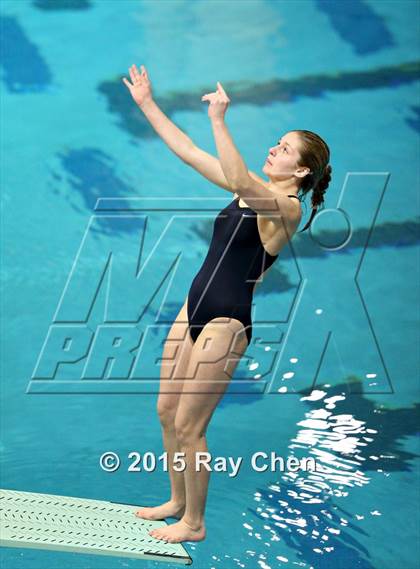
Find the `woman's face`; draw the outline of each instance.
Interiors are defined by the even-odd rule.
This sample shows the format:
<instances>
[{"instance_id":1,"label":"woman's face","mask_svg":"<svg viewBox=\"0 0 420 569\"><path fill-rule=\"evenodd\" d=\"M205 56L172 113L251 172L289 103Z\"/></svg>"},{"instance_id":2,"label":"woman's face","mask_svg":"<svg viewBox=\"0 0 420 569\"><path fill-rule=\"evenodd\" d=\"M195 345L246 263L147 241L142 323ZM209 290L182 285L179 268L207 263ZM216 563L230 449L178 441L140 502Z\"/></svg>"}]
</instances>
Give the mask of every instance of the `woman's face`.
<instances>
[{"instance_id":1,"label":"woman's face","mask_svg":"<svg viewBox=\"0 0 420 569\"><path fill-rule=\"evenodd\" d=\"M298 167L297 163L300 157L299 151L300 145L298 133L291 131L283 135L279 140L277 144L269 149L269 153L266 161L263 167L263 172L272 179L277 180L285 180L290 178L295 175L304 175L309 172L309 168Z\"/></svg>"}]
</instances>

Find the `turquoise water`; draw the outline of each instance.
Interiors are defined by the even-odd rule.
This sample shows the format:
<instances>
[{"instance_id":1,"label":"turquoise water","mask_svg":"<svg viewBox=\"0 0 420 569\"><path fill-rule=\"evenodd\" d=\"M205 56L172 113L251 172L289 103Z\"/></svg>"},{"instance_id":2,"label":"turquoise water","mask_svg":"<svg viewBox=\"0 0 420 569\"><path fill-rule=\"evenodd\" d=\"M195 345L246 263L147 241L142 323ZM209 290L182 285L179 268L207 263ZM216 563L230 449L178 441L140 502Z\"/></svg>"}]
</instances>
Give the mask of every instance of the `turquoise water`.
<instances>
[{"instance_id":1,"label":"turquoise water","mask_svg":"<svg viewBox=\"0 0 420 569\"><path fill-rule=\"evenodd\" d=\"M248 167L260 174L269 147L286 131L301 127L318 132L330 144L333 179L326 195L326 208L310 232L295 236L255 295L253 341L207 430L209 450L215 456L243 457L243 465L235 478L224 472L212 472L206 512L207 540L185 544L198 569L301 567L308 568L416 569L419 565L419 348L419 167L418 2L238 1L72 1L62 2L2 0L2 175L2 357L1 488L152 505L169 498L167 475L159 466L154 472L128 472L130 451L163 453L155 391L163 340L205 255L214 216L232 197L183 164L153 132L133 103L121 79L132 63L147 65L156 99L163 109L201 148L217 153L202 96L220 80L231 98L227 125ZM0 552L4 569L162 567L170 564L41 550L5 548ZM321 472L256 472L249 462L257 451L317 459ZM145 331L134 367L129 353L112 365L105 331L98 333L107 306L107 319L136 347ZM122 458L122 468L111 474L100 469L99 456L110 449ZM57 345L74 331L73 357L67 360ZM144 279L134 280L135 270L151 257ZM139 326L132 325L145 309Z\"/></svg>"}]
</instances>

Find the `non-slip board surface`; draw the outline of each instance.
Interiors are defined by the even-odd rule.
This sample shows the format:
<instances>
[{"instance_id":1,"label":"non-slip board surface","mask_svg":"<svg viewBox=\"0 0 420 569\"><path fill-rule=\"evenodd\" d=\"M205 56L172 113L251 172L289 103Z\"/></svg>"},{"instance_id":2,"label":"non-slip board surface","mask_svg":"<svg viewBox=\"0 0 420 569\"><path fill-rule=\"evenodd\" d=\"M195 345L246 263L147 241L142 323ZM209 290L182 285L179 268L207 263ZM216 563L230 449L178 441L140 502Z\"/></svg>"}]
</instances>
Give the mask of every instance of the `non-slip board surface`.
<instances>
[{"instance_id":1,"label":"non-slip board surface","mask_svg":"<svg viewBox=\"0 0 420 569\"><path fill-rule=\"evenodd\" d=\"M0 546L9 547L38 548L92 554L119 556L192 565L192 559L181 543L171 544L155 539L147 533L150 529L168 525L164 520L154 521L141 519L133 515L139 506L65 496L0 489Z\"/></svg>"}]
</instances>

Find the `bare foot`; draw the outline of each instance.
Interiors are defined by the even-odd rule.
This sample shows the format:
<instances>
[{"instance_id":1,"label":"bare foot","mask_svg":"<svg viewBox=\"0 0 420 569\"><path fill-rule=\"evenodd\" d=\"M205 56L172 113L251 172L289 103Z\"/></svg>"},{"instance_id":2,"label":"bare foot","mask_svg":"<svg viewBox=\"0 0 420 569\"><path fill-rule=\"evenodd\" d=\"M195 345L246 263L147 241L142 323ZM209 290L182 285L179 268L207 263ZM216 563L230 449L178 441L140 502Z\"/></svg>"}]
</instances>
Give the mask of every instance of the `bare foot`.
<instances>
[{"instance_id":1,"label":"bare foot","mask_svg":"<svg viewBox=\"0 0 420 569\"><path fill-rule=\"evenodd\" d=\"M183 516L185 509L185 505L181 505L171 500L161 505L154 507L145 507L141 508L135 512L135 516L145 519L152 520L159 520L163 519L167 517L175 517L179 519Z\"/></svg>"},{"instance_id":2,"label":"bare foot","mask_svg":"<svg viewBox=\"0 0 420 569\"><path fill-rule=\"evenodd\" d=\"M200 541L204 540L206 536L206 532L204 524L195 528L192 527L182 519L180 521L171 525L160 528L157 528L149 531L149 535L157 539L169 542L170 543L178 543L184 541Z\"/></svg>"}]
</instances>

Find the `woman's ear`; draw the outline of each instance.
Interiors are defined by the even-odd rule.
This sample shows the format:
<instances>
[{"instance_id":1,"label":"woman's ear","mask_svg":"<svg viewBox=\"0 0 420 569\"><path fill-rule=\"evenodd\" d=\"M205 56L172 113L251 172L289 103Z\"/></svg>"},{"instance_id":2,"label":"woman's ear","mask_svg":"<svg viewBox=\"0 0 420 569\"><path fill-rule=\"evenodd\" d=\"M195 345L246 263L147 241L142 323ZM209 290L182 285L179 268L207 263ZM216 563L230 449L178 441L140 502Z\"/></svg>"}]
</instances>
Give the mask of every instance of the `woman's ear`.
<instances>
[{"instance_id":1,"label":"woman's ear","mask_svg":"<svg viewBox=\"0 0 420 569\"><path fill-rule=\"evenodd\" d=\"M310 169L307 167L298 167L295 171L295 175L298 177L302 178L311 173Z\"/></svg>"}]
</instances>

